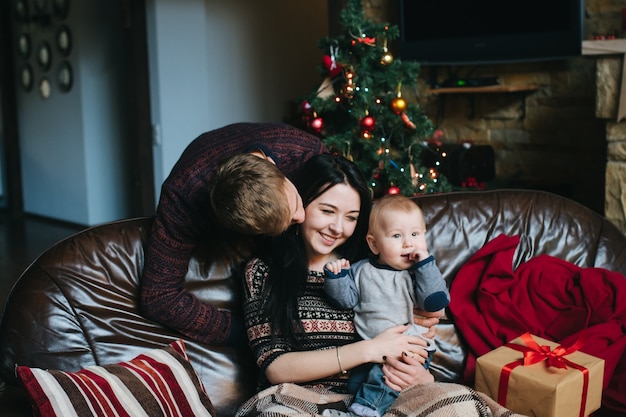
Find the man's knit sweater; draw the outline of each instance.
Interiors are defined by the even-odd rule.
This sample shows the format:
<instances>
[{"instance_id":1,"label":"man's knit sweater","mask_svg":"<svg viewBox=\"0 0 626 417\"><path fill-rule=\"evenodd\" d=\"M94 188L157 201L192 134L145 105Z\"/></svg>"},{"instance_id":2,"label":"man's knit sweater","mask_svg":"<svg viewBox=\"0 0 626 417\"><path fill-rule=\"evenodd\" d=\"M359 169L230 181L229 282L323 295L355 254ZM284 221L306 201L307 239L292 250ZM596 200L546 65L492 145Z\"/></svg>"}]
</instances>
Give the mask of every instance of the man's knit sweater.
<instances>
[{"instance_id":1,"label":"man's knit sweater","mask_svg":"<svg viewBox=\"0 0 626 417\"><path fill-rule=\"evenodd\" d=\"M259 149L273 159L279 169L289 177L306 161L312 156L326 152L326 148L318 138L303 131L284 124L258 123L236 123L201 135L189 144L163 184L145 256L145 262L141 286L141 312L148 317L193 339L208 344L227 344L246 336L232 330L235 324L230 312L202 302L184 288L185 278L193 252L200 242L215 239L217 227L212 223L213 214L209 203L208 184L217 166L221 161L234 155Z\"/></svg>"}]
</instances>

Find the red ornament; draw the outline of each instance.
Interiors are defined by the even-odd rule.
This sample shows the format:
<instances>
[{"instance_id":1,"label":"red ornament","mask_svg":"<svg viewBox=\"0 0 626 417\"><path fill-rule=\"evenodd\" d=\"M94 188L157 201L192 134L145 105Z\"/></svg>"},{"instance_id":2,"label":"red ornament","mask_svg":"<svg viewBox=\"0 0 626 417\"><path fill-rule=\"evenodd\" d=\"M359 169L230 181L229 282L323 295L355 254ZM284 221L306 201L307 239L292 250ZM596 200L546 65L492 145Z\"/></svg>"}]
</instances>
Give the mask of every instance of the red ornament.
<instances>
[{"instance_id":1,"label":"red ornament","mask_svg":"<svg viewBox=\"0 0 626 417\"><path fill-rule=\"evenodd\" d=\"M365 131L370 132L374 130L376 123L374 117L370 116L366 116L360 120L360 126L363 131Z\"/></svg>"},{"instance_id":2,"label":"red ornament","mask_svg":"<svg viewBox=\"0 0 626 417\"><path fill-rule=\"evenodd\" d=\"M486 189L486 184L483 182L478 182L475 177L469 177L462 181L461 187L466 188Z\"/></svg>"},{"instance_id":3,"label":"red ornament","mask_svg":"<svg viewBox=\"0 0 626 417\"><path fill-rule=\"evenodd\" d=\"M316 133L320 133L322 130L324 126L323 119L320 117L315 117L309 124L309 128Z\"/></svg>"},{"instance_id":4,"label":"red ornament","mask_svg":"<svg viewBox=\"0 0 626 417\"><path fill-rule=\"evenodd\" d=\"M302 113L307 116L309 116L313 113L313 109L311 104L306 100L304 100L301 104Z\"/></svg>"},{"instance_id":5,"label":"red ornament","mask_svg":"<svg viewBox=\"0 0 626 417\"><path fill-rule=\"evenodd\" d=\"M400 192L400 188L397 186L390 186L388 190L387 191L388 194L399 194Z\"/></svg>"},{"instance_id":6,"label":"red ornament","mask_svg":"<svg viewBox=\"0 0 626 417\"><path fill-rule=\"evenodd\" d=\"M328 71L330 77L333 78L340 74L341 74L342 70L343 70L342 66L338 65L335 60L334 58L333 58L329 55L324 55L322 59L323 64L324 66Z\"/></svg>"}]
</instances>

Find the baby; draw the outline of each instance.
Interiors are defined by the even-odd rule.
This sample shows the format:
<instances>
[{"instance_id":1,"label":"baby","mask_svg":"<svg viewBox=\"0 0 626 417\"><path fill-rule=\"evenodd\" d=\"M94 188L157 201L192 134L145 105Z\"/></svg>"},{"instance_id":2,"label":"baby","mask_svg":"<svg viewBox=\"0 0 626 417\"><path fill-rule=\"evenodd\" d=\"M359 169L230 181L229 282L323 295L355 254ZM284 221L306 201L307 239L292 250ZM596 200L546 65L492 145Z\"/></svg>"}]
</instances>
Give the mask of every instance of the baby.
<instances>
[{"instance_id":1,"label":"baby","mask_svg":"<svg viewBox=\"0 0 626 417\"><path fill-rule=\"evenodd\" d=\"M429 254L425 236L426 228L422 212L416 203L408 197L396 194L386 196L375 202L370 215L367 242L375 257L360 261L351 266L347 260L341 259L330 262L325 266L325 290L330 299L341 307L354 309L356 330L363 339L370 339L390 327L413 322L413 309L418 308L430 312L440 311L448 306L450 299L448 289L432 255ZM352 415L380 417L399 394L384 383L381 365L373 365L365 376L354 370L350 378L350 386L356 378L360 384L349 414L331 410L324 415ZM413 324L405 333L421 336L429 329ZM424 365L427 369L435 347L433 340L424 339L428 342L428 357Z\"/></svg>"}]
</instances>

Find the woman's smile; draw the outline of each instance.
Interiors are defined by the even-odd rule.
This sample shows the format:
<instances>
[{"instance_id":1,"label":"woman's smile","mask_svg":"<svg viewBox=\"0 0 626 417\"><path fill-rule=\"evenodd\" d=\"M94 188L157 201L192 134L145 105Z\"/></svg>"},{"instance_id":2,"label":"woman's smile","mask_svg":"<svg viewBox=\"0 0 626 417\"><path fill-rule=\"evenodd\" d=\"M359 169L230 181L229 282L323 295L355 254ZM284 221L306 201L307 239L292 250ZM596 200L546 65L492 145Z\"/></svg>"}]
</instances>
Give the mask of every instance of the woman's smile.
<instances>
[{"instance_id":1,"label":"woman's smile","mask_svg":"<svg viewBox=\"0 0 626 417\"><path fill-rule=\"evenodd\" d=\"M318 197L309 203L305 209L306 214L305 220L301 225L301 230L305 244L311 268L316 268L321 271L324 263L336 256L334 253L335 249L345 243L348 238L353 234L356 226L360 208L360 197L357 191L345 183L340 183L331 187Z\"/></svg>"},{"instance_id":2,"label":"woman's smile","mask_svg":"<svg viewBox=\"0 0 626 417\"><path fill-rule=\"evenodd\" d=\"M334 245L338 237L336 237L320 232L320 234L323 240L326 245L330 246Z\"/></svg>"}]
</instances>

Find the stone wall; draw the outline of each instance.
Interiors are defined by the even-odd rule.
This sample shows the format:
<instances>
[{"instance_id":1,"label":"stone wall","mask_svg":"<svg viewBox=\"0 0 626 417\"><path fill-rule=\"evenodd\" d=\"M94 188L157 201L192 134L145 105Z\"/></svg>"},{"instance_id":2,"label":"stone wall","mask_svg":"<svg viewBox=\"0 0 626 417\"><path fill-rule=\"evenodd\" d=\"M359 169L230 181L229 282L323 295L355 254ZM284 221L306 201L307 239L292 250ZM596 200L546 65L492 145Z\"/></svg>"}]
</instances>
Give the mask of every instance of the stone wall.
<instances>
[{"instance_id":1,"label":"stone wall","mask_svg":"<svg viewBox=\"0 0 626 417\"><path fill-rule=\"evenodd\" d=\"M618 123L607 123L608 159L606 170L606 191L605 216L613 223L619 227L622 232L626 233L626 122Z\"/></svg>"},{"instance_id":2,"label":"stone wall","mask_svg":"<svg viewBox=\"0 0 626 417\"><path fill-rule=\"evenodd\" d=\"M445 68L423 67L415 96L438 128L442 130L447 141L454 142L468 140L478 144L490 144L496 152L496 180L492 186L541 189L567 196L591 208L601 214L605 213L605 182L619 181L610 172L619 171L623 174L626 169L611 162L606 166L607 152L626 159L626 143L614 140L611 132L615 131L615 137L626 135L626 128L606 124L606 120L596 117L596 67L594 58L582 57L568 60L507 65L494 65ZM446 78L451 70L459 76L487 77L496 76L504 85L538 85L535 91L509 93L469 94L435 94L429 90L429 80L436 76L440 81ZM587 0L585 8L587 33L585 37L590 38L592 33L608 33L621 27L622 4L600 0ZM365 14L371 20L395 24L395 0L363 0ZM620 200L626 207L626 190Z\"/></svg>"},{"instance_id":3,"label":"stone wall","mask_svg":"<svg viewBox=\"0 0 626 417\"><path fill-rule=\"evenodd\" d=\"M617 120L620 101L626 100L626 97L622 97L618 94L623 75L624 55L614 55L610 56L603 56L597 59L596 74L597 95L596 100L596 116L605 122L606 126L607 152L605 207L605 216L626 234L626 120Z\"/></svg>"}]
</instances>

